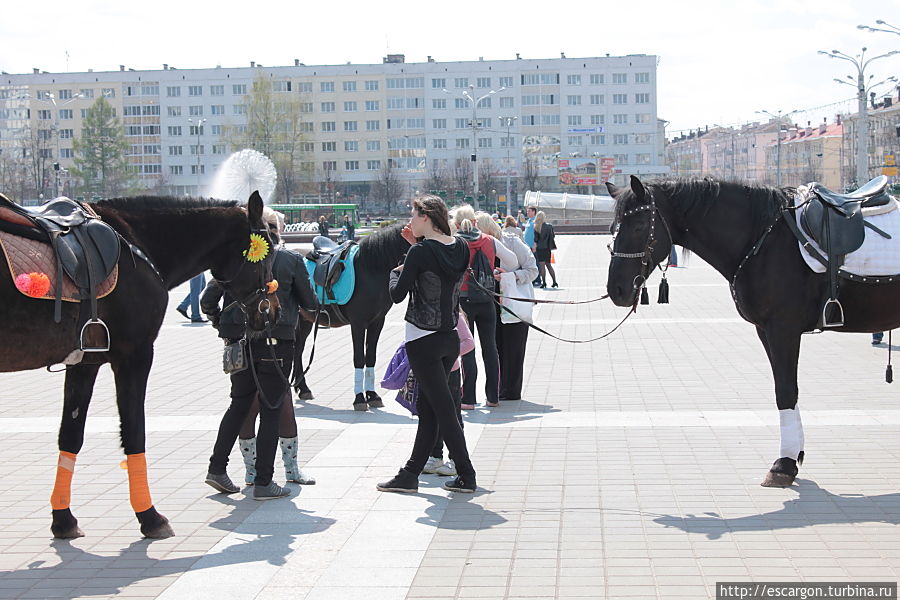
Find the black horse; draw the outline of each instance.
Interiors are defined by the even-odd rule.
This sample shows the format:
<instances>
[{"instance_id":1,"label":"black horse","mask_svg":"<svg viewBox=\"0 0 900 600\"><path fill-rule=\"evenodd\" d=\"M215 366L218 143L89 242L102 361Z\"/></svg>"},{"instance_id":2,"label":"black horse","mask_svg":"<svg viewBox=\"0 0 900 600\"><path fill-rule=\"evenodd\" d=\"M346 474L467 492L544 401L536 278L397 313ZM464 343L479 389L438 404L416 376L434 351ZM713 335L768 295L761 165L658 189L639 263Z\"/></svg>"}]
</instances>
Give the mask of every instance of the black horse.
<instances>
[{"instance_id":1,"label":"black horse","mask_svg":"<svg viewBox=\"0 0 900 600\"><path fill-rule=\"evenodd\" d=\"M261 219L263 204L259 194L253 193L246 210L234 202L146 197L111 199L91 205L94 211L120 234L121 253L116 289L98 302L99 316L109 329L109 351L85 354L82 361L66 369L62 420L59 433L60 452L55 485L51 497L53 535L58 538L72 538L84 535L70 509L71 483L76 457L83 444L85 423L95 382L101 365L108 362L114 372L121 425L121 440L127 461L130 498L143 534L153 539L174 535L168 520L155 509L150 498L145 457L145 394L153 357L153 345L163 320L170 289L207 269L228 288L233 297L240 298L252 329L264 329L267 319L276 319L279 307L271 282L272 241ZM54 302L29 298L17 291L5 261L0 268L0 333L4 342L0 347L0 373L33 369L61 363L76 348L79 332L80 305L65 302L61 323L54 323Z\"/></svg>"},{"instance_id":2,"label":"black horse","mask_svg":"<svg viewBox=\"0 0 900 600\"><path fill-rule=\"evenodd\" d=\"M349 301L337 309L331 306L326 307L327 315L319 315L319 324L337 327L350 323L353 347L353 362L356 373L356 386L353 406L357 411L383 407L383 403L379 395L375 392L373 372L376 360L376 352L385 317L392 304L389 294L389 274L402 260L410 245L401 235L402 225L396 225L378 230L362 239L355 259L356 279L354 291ZM313 328L315 317L306 313L307 320L301 319L298 324L295 361L295 389L301 399L311 399L313 395L303 376L302 355L306 341ZM362 380L364 390L358 386Z\"/></svg>"},{"instance_id":3,"label":"black horse","mask_svg":"<svg viewBox=\"0 0 900 600\"><path fill-rule=\"evenodd\" d=\"M828 275L813 272L801 257L797 239L785 221L793 219L791 190L704 179L650 182L646 186L634 176L629 189L606 184L617 201L608 288L609 297L619 306L631 306L653 268L668 257L673 242L695 252L729 281L734 301L742 318L755 325L770 362L774 378L776 401L781 423L781 452L761 485L769 487L784 487L792 485L804 456L802 425L797 407L798 393L797 373L801 334L817 329L829 285ZM833 329L840 332L876 332L890 330L900 325L900 281L874 285L841 279L840 298L844 313L844 325Z\"/></svg>"}]
</instances>

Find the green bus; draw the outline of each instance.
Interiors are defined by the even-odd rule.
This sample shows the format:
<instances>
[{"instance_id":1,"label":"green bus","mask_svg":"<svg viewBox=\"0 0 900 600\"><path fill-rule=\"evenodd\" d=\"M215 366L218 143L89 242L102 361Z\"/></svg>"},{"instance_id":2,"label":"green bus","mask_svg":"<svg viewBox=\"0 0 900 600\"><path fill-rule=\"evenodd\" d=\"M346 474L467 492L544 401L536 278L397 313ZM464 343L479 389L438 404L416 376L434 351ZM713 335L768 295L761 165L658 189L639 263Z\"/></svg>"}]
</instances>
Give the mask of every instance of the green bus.
<instances>
[{"instance_id":1,"label":"green bus","mask_svg":"<svg viewBox=\"0 0 900 600\"><path fill-rule=\"evenodd\" d=\"M325 216L330 226L340 227L343 223L344 216L349 216L354 226L358 225L358 204L271 204L271 208L285 215L285 224L290 224L311 222L316 224L320 217Z\"/></svg>"}]
</instances>

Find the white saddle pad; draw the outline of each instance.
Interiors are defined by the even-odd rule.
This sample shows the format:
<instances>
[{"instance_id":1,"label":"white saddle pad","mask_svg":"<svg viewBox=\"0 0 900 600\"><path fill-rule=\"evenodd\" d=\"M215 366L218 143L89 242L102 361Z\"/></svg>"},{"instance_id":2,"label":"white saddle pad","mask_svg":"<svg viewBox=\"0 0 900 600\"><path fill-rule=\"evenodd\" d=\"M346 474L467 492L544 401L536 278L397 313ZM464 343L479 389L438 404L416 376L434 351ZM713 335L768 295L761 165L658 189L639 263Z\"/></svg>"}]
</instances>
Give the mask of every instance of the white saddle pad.
<instances>
[{"instance_id":1,"label":"white saddle pad","mask_svg":"<svg viewBox=\"0 0 900 600\"><path fill-rule=\"evenodd\" d=\"M898 201L894 200L887 206L862 209L865 220L890 235L893 239L888 239L866 227L864 244L856 251L846 255L842 270L854 274L864 276L900 275L900 213ZM826 267L819 262L803 249L802 244L798 243L801 254L807 264L815 273L826 273ZM826 254L814 241L810 240L812 247L827 259ZM798 223L800 214L805 208L798 211Z\"/></svg>"}]
</instances>

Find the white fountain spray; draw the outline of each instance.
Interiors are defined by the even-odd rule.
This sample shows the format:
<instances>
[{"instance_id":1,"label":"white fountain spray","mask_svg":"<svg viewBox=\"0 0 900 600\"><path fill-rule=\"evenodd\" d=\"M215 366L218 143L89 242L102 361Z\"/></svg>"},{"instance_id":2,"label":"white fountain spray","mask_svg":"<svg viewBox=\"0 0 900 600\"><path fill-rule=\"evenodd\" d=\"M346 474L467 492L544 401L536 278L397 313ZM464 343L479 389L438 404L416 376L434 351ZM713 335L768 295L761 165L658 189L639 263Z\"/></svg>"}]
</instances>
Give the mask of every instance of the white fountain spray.
<instances>
[{"instance_id":1,"label":"white fountain spray","mask_svg":"<svg viewBox=\"0 0 900 600\"><path fill-rule=\"evenodd\" d=\"M245 149L234 153L225 160L217 171L211 190L211 197L224 200L234 200L242 203L246 203L252 191L259 191L264 202L268 204L272 201L277 182L277 173L273 162L263 154L255 150Z\"/></svg>"}]
</instances>

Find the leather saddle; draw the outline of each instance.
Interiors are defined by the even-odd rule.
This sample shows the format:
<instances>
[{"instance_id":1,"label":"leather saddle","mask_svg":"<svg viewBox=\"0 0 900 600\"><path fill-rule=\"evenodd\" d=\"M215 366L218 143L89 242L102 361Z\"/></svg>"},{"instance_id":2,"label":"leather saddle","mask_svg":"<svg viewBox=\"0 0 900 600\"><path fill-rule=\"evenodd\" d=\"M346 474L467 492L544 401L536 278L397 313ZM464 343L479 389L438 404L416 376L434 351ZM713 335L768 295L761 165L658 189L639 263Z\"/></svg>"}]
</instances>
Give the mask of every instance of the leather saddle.
<instances>
[{"instance_id":1,"label":"leather saddle","mask_svg":"<svg viewBox=\"0 0 900 600\"><path fill-rule=\"evenodd\" d=\"M86 352L100 352L109 350L109 334L105 324L98 318L97 303L97 287L111 274L118 262L121 248L118 235L114 229L102 221L88 208L67 198L57 198L35 208L22 207L0 194L0 218L16 225L30 227L37 230L51 246L57 258L57 295L55 304L54 319L58 324L61 320L61 294L63 273L67 274L79 289L81 300L90 300L90 319L82 326L79 342L79 349ZM89 326L103 328L106 343L88 347L85 343L85 333Z\"/></svg>"},{"instance_id":2,"label":"leather saddle","mask_svg":"<svg viewBox=\"0 0 900 600\"><path fill-rule=\"evenodd\" d=\"M831 288L823 309L820 325L825 328L842 326L844 321L843 308L838 299L838 271L843 264L846 255L859 249L865 240L865 227L889 239L889 235L865 220L862 209L887 205L894 200L886 191L888 179L882 174L850 194L838 194L816 182L808 184L808 202L799 219L800 228L827 254L827 271Z\"/></svg>"},{"instance_id":3,"label":"leather saddle","mask_svg":"<svg viewBox=\"0 0 900 600\"><path fill-rule=\"evenodd\" d=\"M313 283L321 287L329 299L334 300L333 286L337 282L344 270L343 260L351 247L355 245L355 241L349 240L339 244L324 236L316 236L313 240L313 250L305 256L316 264L313 273Z\"/></svg>"}]
</instances>

